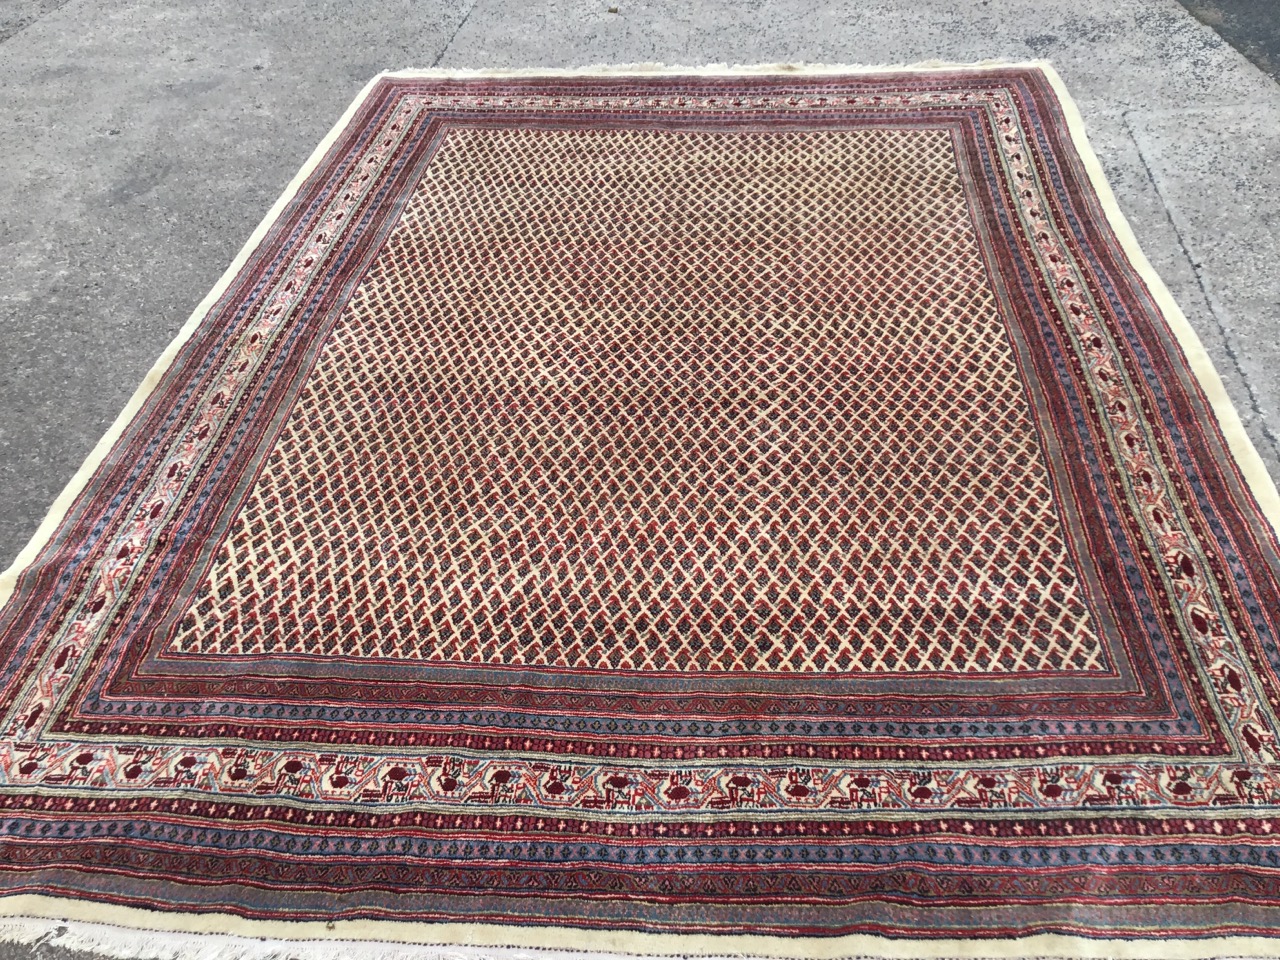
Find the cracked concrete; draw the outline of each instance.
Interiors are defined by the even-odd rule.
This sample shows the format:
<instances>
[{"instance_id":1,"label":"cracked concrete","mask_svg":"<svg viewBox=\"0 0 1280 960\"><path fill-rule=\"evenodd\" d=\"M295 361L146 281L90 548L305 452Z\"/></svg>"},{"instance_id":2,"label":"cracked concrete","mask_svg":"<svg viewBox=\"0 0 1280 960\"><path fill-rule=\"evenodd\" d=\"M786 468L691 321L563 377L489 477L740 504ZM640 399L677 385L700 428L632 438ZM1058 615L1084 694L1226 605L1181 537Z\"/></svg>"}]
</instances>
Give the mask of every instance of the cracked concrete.
<instances>
[{"instance_id":1,"label":"cracked concrete","mask_svg":"<svg viewBox=\"0 0 1280 960\"><path fill-rule=\"evenodd\" d=\"M1214 325L1215 340L1240 379L1243 395L1232 395L1272 473L1277 476L1280 387L1274 372L1280 317L1280 293L1271 264L1280 252L1280 212L1273 198L1280 195L1280 112L1273 103L1215 108L1208 117L1204 111L1153 112L1129 118L1130 129L1188 262ZM1194 145L1178 136L1189 122L1201 127ZM1210 197L1200 191L1201 177L1208 177L1217 188ZM1225 364L1214 355L1220 370Z\"/></svg>"},{"instance_id":2,"label":"cracked concrete","mask_svg":"<svg viewBox=\"0 0 1280 960\"><path fill-rule=\"evenodd\" d=\"M1081 107L1091 139L1142 246L1199 333L1273 476L1280 476L1280 176L1280 86L1172 0L914 0L753 0L691 4L678 0L484 0L461 2L285 0L268 5L239 0L2 0L0 18L0 304L0 567L9 563L145 373L325 132L370 75L394 67L573 66L605 62L897 62L1045 57L1054 61ZM54 941L35 948L0 948L0 957L69 957Z\"/></svg>"},{"instance_id":3,"label":"cracked concrete","mask_svg":"<svg viewBox=\"0 0 1280 960\"><path fill-rule=\"evenodd\" d=\"M1197 19L1211 27L1258 66L1274 78L1280 81L1280 19L1273 0L1179 0Z\"/></svg>"},{"instance_id":4,"label":"cracked concrete","mask_svg":"<svg viewBox=\"0 0 1280 960\"><path fill-rule=\"evenodd\" d=\"M11 0L0 5L0 43L5 42L26 27L60 6L68 0Z\"/></svg>"}]
</instances>

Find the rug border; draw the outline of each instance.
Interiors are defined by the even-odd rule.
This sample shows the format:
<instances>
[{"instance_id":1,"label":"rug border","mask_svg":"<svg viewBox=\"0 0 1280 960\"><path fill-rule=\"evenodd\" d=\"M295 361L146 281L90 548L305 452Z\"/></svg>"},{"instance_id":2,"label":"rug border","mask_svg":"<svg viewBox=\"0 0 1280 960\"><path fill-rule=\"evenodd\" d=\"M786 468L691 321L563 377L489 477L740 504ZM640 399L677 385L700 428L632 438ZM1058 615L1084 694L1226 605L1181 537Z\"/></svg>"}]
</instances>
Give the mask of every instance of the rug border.
<instances>
[{"instance_id":1,"label":"rug border","mask_svg":"<svg viewBox=\"0 0 1280 960\"><path fill-rule=\"evenodd\" d=\"M199 304L147 373L120 413L58 496L31 538L7 569L0 573L0 609L6 604L13 592L17 581L50 541L69 509L173 364L181 350L196 332L213 307L230 286L307 179L321 163L330 148L350 124L358 109L386 73L382 73L370 80L316 148L263 218L214 286Z\"/></svg>"},{"instance_id":2,"label":"rug border","mask_svg":"<svg viewBox=\"0 0 1280 960\"><path fill-rule=\"evenodd\" d=\"M43 931L50 920L100 925L117 930L122 937L145 932L219 934L287 941L369 941L442 947L477 947L511 951L544 950L596 951L612 955L781 957L799 960L832 960L856 956L902 960L920 958L1108 957L1118 960L1199 960L1226 955L1253 957L1280 957L1280 940L1262 937L1120 940L1041 934L1021 938L944 940L891 938L869 935L789 938L757 935L684 935L471 923L428 923L385 920L291 921L252 920L228 914L182 914L105 904L81 899L22 894L0 897L0 915L16 921L0 931L0 942L22 942L22 920ZM209 313L381 79L445 79L673 75L679 76L840 75L897 72L974 71L992 68L1037 69L1048 79L1067 124L1071 139L1120 247L1165 319L1262 515L1280 536L1280 495L1201 341L1141 249L1087 138L1083 117L1049 60L1013 61L988 60L968 63L929 62L883 65L797 64L674 66L652 63L558 69L411 69L381 72L366 84L273 205L233 261L155 363L124 408L56 500L28 544L0 576L0 607L8 600L18 579L53 537L63 517Z\"/></svg>"},{"instance_id":3,"label":"rug border","mask_svg":"<svg viewBox=\"0 0 1280 960\"><path fill-rule=\"evenodd\" d=\"M1087 138L1083 117L1060 76L1048 61L1034 63L1050 82L1068 125L1074 147L1079 155L1110 226L1131 266L1148 289L1183 353L1191 372L1207 401L1235 461L1264 518L1269 521L1275 534L1280 538L1280 491L1244 427L1242 420L1199 336L1142 250L1129 222L1120 208L1100 162Z\"/></svg>"}]
</instances>

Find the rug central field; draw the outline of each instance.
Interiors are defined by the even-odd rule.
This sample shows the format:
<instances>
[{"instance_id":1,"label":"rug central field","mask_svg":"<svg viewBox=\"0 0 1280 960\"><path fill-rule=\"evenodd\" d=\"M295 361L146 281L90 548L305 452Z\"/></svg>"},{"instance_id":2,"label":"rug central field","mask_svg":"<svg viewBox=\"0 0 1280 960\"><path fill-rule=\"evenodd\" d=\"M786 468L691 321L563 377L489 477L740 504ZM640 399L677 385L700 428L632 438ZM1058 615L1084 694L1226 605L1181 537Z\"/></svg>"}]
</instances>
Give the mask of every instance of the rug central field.
<instances>
[{"instance_id":1,"label":"rug central field","mask_svg":"<svg viewBox=\"0 0 1280 960\"><path fill-rule=\"evenodd\" d=\"M0 615L0 910L168 927L207 912L233 930L287 935L297 921L409 921L385 936L445 943L574 944L600 930L609 949L793 952L851 949L850 935L990 940L1042 932L1099 937L1269 935L1280 923L1280 810L1277 496L1185 322L1132 243L1055 77L1034 66L864 72L450 78L391 74L373 83L269 218L0 586L12 594Z\"/></svg>"},{"instance_id":2,"label":"rug central field","mask_svg":"<svg viewBox=\"0 0 1280 960\"><path fill-rule=\"evenodd\" d=\"M424 179L330 335L172 643L180 652L319 654L619 670L834 672L1098 669L1101 652L1053 502L1051 478L969 218L954 147L948 130L662 131L461 128L444 132Z\"/></svg>"}]
</instances>

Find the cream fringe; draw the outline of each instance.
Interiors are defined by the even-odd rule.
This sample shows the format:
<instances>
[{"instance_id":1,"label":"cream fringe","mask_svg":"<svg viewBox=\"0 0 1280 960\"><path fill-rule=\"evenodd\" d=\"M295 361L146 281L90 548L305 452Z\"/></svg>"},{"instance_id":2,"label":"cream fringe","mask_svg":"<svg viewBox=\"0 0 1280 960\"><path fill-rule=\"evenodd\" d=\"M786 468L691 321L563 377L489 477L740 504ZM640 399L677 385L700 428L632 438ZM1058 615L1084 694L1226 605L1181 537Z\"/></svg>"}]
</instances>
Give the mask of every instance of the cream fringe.
<instances>
[{"instance_id":1,"label":"cream fringe","mask_svg":"<svg viewBox=\"0 0 1280 960\"><path fill-rule=\"evenodd\" d=\"M540 948L461 946L346 940L283 940L226 935L141 930L88 922L0 918L0 942L28 946L42 956L42 948L86 952L111 960L647 960L643 954L612 954ZM1066 958L1120 958L1134 956L1126 952L1108 952L1108 942L1084 941L1080 944L1093 949L1046 953L989 953L981 941L966 941L966 945L975 950L931 955L936 960L1062 960ZM757 954L651 954L648 960L770 960ZM839 960L896 960L927 955L913 951L907 941L905 951L841 954ZM1142 955L1151 958L1194 956L1203 960L1247 960L1244 953L1219 954L1210 944L1210 952L1172 953L1163 950ZM1032 950L1051 937L1032 937L1018 943L1024 950Z\"/></svg>"},{"instance_id":2,"label":"cream fringe","mask_svg":"<svg viewBox=\"0 0 1280 960\"><path fill-rule=\"evenodd\" d=\"M868 74L891 72L923 72L945 70L977 70L990 67L1047 67L1048 61L1015 62L995 60L984 60L965 63L952 63L944 61L921 61L908 64L872 65L854 65L799 63L780 63L748 65L709 64L696 67L672 66L657 62L644 62L615 65L594 65L575 68L498 68L494 69L410 68L397 71L385 71L378 77L441 79L536 78L673 75L682 76L740 76L785 74L801 76Z\"/></svg>"},{"instance_id":3,"label":"cream fringe","mask_svg":"<svg viewBox=\"0 0 1280 960\"><path fill-rule=\"evenodd\" d=\"M867 936L832 938L788 938L745 936L690 936L475 924L430 924L383 921L300 922L250 921L226 915L147 911L63 898L20 895L0 898L0 941L93 951L120 960L400 960L624 960L635 956L721 958L768 957L825 960L854 958L943 960L1016 960L1030 958L1107 958L1111 960L1226 960L1230 958L1280 958L1280 939L1235 937L1200 940L1100 940L1047 934L1014 940L904 940ZM1168 322L1209 402L1241 471L1271 524L1280 533L1280 497L1196 334L1138 246L1086 138L1083 121L1057 73L1046 61L1020 62L985 61L965 64L934 62L879 66L798 64L680 67L651 63L558 70L391 70L371 80L311 156L207 297L200 304L58 499L26 548L0 577L0 605L10 596L17 576L47 543L65 513L220 296L351 119L376 82L383 77L445 78L670 75L725 76L788 74L800 76L1021 66L1041 69L1053 85L1079 152L1119 242Z\"/></svg>"}]
</instances>

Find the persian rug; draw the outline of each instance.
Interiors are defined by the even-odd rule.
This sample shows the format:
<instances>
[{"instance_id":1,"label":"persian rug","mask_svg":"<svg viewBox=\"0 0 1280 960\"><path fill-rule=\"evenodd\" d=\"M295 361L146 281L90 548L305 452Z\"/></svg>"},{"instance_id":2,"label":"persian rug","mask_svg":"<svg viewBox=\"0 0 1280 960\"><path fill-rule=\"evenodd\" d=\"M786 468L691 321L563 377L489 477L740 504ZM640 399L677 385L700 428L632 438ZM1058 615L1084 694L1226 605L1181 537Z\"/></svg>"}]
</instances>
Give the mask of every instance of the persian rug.
<instances>
[{"instance_id":1,"label":"persian rug","mask_svg":"<svg viewBox=\"0 0 1280 960\"><path fill-rule=\"evenodd\" d=\"M1280 924L1280 571L1277 494L1189 326L1134 244L1058 78L1045 64L866 71L846 68L379 76L359 97L168 351L5 579L0 628L0 900L4 913L174 931L660 953L825 956L1271 953Z\"/></svg>"}]
</instances>

